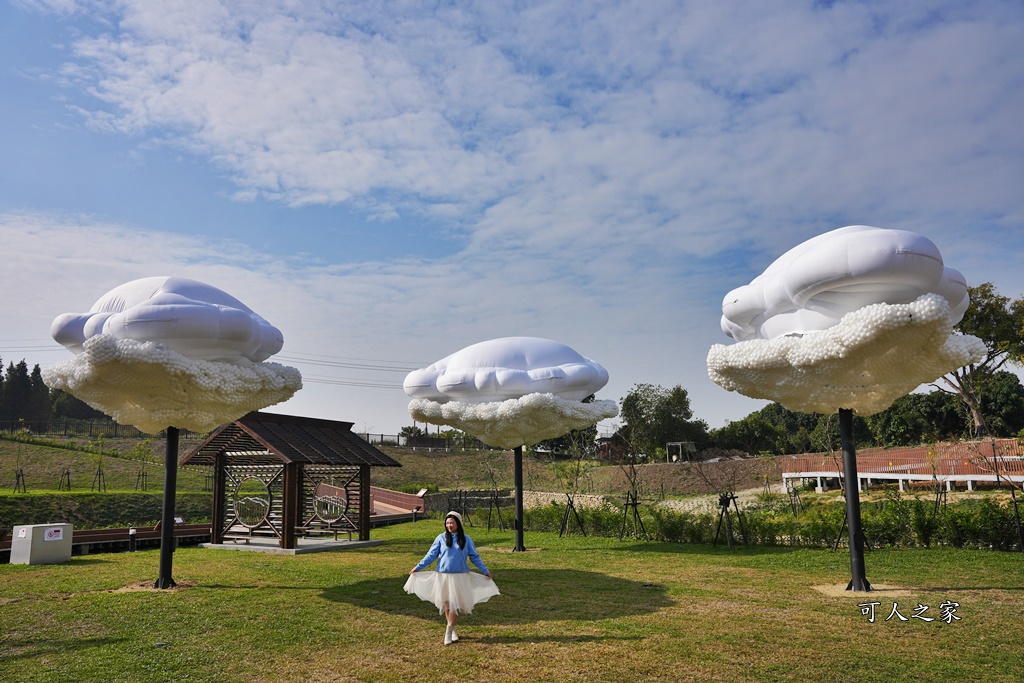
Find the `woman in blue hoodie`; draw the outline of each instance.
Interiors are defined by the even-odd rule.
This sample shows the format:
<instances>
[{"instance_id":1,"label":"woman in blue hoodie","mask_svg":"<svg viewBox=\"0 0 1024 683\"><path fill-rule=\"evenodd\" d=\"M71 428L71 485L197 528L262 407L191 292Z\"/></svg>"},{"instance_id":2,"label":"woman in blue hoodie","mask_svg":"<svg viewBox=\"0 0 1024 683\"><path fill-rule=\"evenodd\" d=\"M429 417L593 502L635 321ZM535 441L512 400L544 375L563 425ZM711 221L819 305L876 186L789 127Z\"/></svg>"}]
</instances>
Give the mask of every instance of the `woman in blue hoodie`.
<instances>
[{"instance_id":1,"label":"woman in blue hoodie","mask_svg":"<svg viewBox=\"0 0 1024 683\"><path fill-rule=\"evenodd\" d=\"M445 519L445 531L436 537L424 558L412 569L404 588L408 592L434 604L447 621L444 644L448 646L459 639L454 629L460 613L470 614L475 604L487 601L490 597L501 594L492 579L491 573L481 559L471 538L464 532L461 515L457 512L449 512ZM423 570L437 559L437 571ZM470 572L469 562L478 568L481 574Z\"/></svg>"}]
</instances>

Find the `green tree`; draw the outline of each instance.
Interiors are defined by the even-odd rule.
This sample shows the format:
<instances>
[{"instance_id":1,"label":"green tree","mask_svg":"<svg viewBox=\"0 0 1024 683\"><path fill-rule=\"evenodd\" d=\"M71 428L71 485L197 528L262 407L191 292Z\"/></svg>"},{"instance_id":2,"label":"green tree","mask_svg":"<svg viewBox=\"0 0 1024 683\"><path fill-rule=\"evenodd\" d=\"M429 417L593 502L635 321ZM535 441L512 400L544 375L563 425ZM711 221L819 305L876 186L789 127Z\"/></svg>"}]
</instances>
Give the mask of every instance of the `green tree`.
<instances>
[{"instance_id":1,"label":"green tree","mask_svg":"<svg viewBox=\"0 0 1024 683\"><path fill-rule=\"evenodd\" d=\"M545 440L532 447L536 451L547 451L554 455L572 455L576 457L590 457L596 450L596 443L598 430L596 424L579 430L573 430L561 436ZM585 403L592 403L596 396L592 394L581 401Z\"/></svg>"},{"instance_id":2,"label":"green tree","mask_svg":"<svg viewBox=\"0 0 1024 683\"><path fill-rule=\"evenodd\" d=\"M788 444L787 434L782 426L775 425L757 413L753 413L742 419L730 422L722 428L711 431L710 436L713 444L719 448L742 451L748 454L758 454L764 452L779 454L783 452L782 448Z\"/></svg>"},{"instance_id":3,"label":"green tree","mask_svg":"<svg viewBox=\"0 0 1024 683\"><path fill-rule=\"evenodd\" d=\"M811 447L814 452L837 452L841 450L841 440L838 413L820 415L817 424L810 434ZM856 448L872 445L872 432L864 417L855 414L853 421L853 429Z\"/></svg>"},{"instance_id":4,"label":"green tree","mask_svg":"<svg viewBox=\"0 0 1024 683\"><path fill-rule=\"evenodd\" d=\"M52 417L57 420L107 421L112 419L101 411L93 408L74 396L60 389L53 389L50 394L52 410Z\"/></svg>"},{"instance_id":5,"label":"green tree","mask_svg":"<svg viewBox=\"0 0 1024 683\"><path fill-rule=\"evenodd\" d=\"M889 408L865 419L877 445L890 447L915 445L962 438L968 432L968 425L965 419L963 405L956 395L938 390L928 393L912 393L896 399Z\"/></svg>"},{"instance_id":6,"label":"green tree","mask_svg":"<svg viewBox=\"0 0 1024 683\"><path fill-rule=\"evenodd\" d=\"M812 450L811 434L818 424L822 416L814 413L804 413L792 411L777 403L771 403L755 413L768 422L782 430L785 435L785 444L780 444L774 449L767 449L779 453L801 453Z\"/></svg>"},{"instance_id":7,"label":"green tree","mask_svg":"<svg viewBox=\"0 0 1024 683\"><path fill-rule=\"evenodd\" d=\"M768 452L776 454L801 453L820 450L811 437L823 416L818 414L794 412L777 403L771 403L758 411L752 413L742 420L733 422L719 430L715 430L710 434L716 447L741 450L751 454Z\"/></svg>"},{"instance_id":8,"label":"green tree","mask_svg":"<svg viewBox=\"0 0 1024 683\"><path fill-rule=\"evenodd\" d=\"M557 455L575 457L589 457L596 452L597 426L594 425L580 430L573 430L561 436L543 441L531 447L535 451L549 451L553 456Z\"/></svg>"},{"instance_id":9,"label":"green tree","mask_svg":"<svg viewBox=\"0 0 1024 683\"><path fill-rule=\"evenodd\" d=\"M982 408L988 428L993 436L1007 437L1015 435L1024 429L1024 389L1017 375L1008 371L1002 370L992 374L986 383L982 401Z\"/></svg>"},{"instance_id":10,"label":"green tree","mask_svg":"<svg viewBox=\"0 0 1024 683\"><path fill-rule=\"evenodd\" d=\"M440 438L445 440L449 448L459 448L463 449L472 448L482 448L483 444L476 438L460 430L449 428L444 430L439 431L437 435Z\"/></svg>"},{"instance_id":11,"label":"green tree","mask_svg":"<svg viewBox=\"0 0 1024 683\"><path fill-rule=\"evenodd\" d=\"M620 415L625 425L616 434L618 442L631 445L632 455L644 454L652 458L659 448L664 449L667 443L688 441L694 442L698 450L704 448L708 441L708 426L703 420L694 420L687 391L678 384L670 390L659 385L636 384L621 401Z\"/></svg>"},{"instance_id":12,"label":"green tree","mask_svg":"<svg viewBox=\"0 0 1024 683\"><path fill-rule=\"evenodd\" d=\"M46 423L50 420L52 409L49 389L45 384L42 378L40 366L35 364L30 376L30 392L29 403L27 407L28 419L35 422Z\"/></svg>"},{"instance_id":13,"label":"green tree","mask_svg":"<svg viewBox=\"0 0 1024 683\"><path fill-rule=\"evenodd\" d=\"M30 419L30 409L32 393L32 385L26 362L22 360L17 365L10 363L7 369L4 387L2 406L0 413L3 417L3 421L12 422L21 419Z\"/></svg>"},{"instance_id":14,"label":"green tree","mask_svg":"<svg viewBox=\"0 0 1024 683\"><path fill-rule=\"evenodd\" d=\"M1008 363L1019 366L1024 365L1024 299L1011 300L999 294L991 283L984 283L976 287L969 288L970 305L963 319L957 327L961 332L973 335L981 339L987 350L986 356L979 362L953 371L942 378L944 385L934 384L936 388L956 394L965 405L970 415L971 432L982 437L986 432L982 398L989 380Z\"/></svg>"}]
</instances>

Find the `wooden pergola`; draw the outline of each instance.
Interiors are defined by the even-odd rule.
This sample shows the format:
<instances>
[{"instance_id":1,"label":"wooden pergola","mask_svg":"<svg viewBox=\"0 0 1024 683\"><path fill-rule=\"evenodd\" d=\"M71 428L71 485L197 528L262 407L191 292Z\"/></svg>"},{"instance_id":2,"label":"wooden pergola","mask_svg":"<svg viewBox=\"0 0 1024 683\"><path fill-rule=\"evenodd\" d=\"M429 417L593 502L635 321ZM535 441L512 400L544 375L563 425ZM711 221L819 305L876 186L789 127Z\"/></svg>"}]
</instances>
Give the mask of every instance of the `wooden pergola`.
<instances>
[{"instance_id":1,"label":"wooden pergola","mask_svg":"<svg viewBox=\"0 0 1024 683\"><path fill-rule=\"evenodd\" d=\"M369 540L370 518L370 468L374 466L398 467L402 465L350 431L353 423L258 412L252 412L220 428L182 459L181 465L202 465L214 467L211 541L216 544L262 537L277 538L282 549L295 549L298 537L318 534L357 534L358 540Z\"/></svg>"}]
</instances>

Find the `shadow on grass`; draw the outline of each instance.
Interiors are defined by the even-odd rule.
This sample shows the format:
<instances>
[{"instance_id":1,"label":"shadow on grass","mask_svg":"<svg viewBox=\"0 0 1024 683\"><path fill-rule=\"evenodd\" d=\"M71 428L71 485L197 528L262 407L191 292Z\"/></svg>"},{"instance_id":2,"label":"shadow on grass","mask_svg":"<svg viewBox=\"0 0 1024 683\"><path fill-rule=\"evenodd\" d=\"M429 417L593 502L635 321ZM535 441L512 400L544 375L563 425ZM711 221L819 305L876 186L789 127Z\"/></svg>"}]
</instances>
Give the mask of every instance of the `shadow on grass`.
<instances>
[{"instance_id":1,"label":"shadow on grass","mask_svg":"<svg viewBox=\"0 0 1024 683\"><path fill-rule=\"evenodd\" d=\"M44 641L29 639L4 639L3 648L0 652L0 664L25 659L36 659L48 655L62 655L72 651L85 650L89 648L108 647L123 642L123 638L101 637L103 638L90 638L55 641L51 640Z\"/></svg>"},{"instance_id":2,"label":"shadow on grass","mask_svg":"<svg viewBox=\"0 0 1024 683\"><path fill-rule=\"evenodd\" d=\"M665 587L656 584L619 578L596 572L567 569L509 569L496 574L496 580L501 594L473 611L473 621L479 624L523 624L555 620L596 621L652 613L675 604L667 595ZM404 592L403 586L408 576L403 576L374 579L326 589L322 594L326 599L384 612L433 620L438 619L438 608Z\"/></svg>"}]
</instances>

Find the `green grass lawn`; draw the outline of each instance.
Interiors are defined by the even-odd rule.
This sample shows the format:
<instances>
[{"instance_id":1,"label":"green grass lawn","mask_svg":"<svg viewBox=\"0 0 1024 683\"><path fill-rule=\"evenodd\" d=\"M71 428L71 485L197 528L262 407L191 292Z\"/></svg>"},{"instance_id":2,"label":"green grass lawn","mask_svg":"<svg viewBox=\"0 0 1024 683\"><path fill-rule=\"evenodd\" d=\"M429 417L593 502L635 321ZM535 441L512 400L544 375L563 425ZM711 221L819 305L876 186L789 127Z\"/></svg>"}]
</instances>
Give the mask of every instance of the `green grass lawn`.
<instances>
[{"instance_id":1,"label":"green grass lawn","mask_svg":"<svg viewBox=\"0 0 1024 683\"><path fill-rule=\"evenodd\" d=\"M503 593L460 621L461 643L443 647L443 621L434 607L402 592L405 577L441 527L436 519L373 530L385 545L361 550L292 556L186 548L175 552L174 577L182 586L174 591L123 590L157 578L159 551L74 557L68 564L45 566L0 565L0 681L507 681L862 680L1021 681L1024 667L1020 628L1024 612L1024 558L1019 554L949 549L868 551L865 563L870 582L903 590L853 594L816 589L844 584L849 578L848 554L821 550L778 548L736 549L698 545L675 545L526 533L527 553L511 553L512 534L469 529ZM939 605L957 601L959 621L940 621ZM858 604L879 601L872 624ZM912 617L918 604L928 606L929 623ZM887 620L894 603L909 621Z\"/></svg>"}]
</instances>

